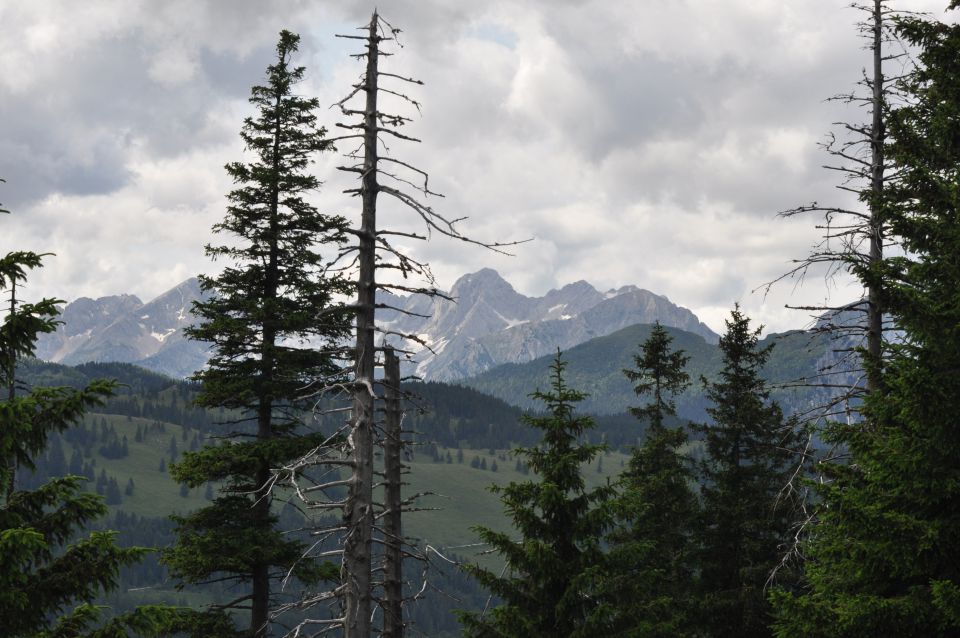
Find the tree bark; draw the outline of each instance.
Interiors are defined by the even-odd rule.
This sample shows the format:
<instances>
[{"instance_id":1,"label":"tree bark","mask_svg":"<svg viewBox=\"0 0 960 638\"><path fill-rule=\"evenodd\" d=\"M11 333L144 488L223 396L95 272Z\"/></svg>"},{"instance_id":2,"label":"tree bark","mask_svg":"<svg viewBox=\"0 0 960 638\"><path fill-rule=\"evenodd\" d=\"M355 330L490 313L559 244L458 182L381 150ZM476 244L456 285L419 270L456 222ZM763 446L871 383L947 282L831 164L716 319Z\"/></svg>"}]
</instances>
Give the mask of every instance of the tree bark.
<instances>
[{"instance_id":1,"label":"tree bark","mask_svg":"<svg viewBox=\"0 0 960 638\"><path fill-rule=\"evenodd\" d=\"M274 353L277 337L277 327L274 318L274 309L270 308L278 297L279 267L279 183L275 181L272 185L270 195L268 241L269 249L262 302L266 309L262 329L260 376L258 392L258 421L257 440L264 441L273 436L273 377L275 361ZM253 565L250 633L258 638L269 636L270 590L269 565L265 563ZM257 519L266 525L270 517L271 501L267 485L271 475L271 469L268 463L261 460L256 471L255 482L256 488L254 509ZM283 96L278 92L275 97L275 108L272 155L272 168L275 180L279 174L281 159L281 131L282 125L280 111ZM279 62L283 63L286 53L281 50Z\"/></svg>"},{"instance_id":2,"label":"tree bark","mask_svg":"<svg viewBox=\"0 0 960 638\"><path fill-rule=\"evenodd\" d=\"M8 401L12 404L16 397L15 372L16 374L16 351L12 339L12 332L11 335L11 340L9 344L10 350L8 362L5 362L8 367ZM17 475L17 461L15 456L11 456L8 466L9 476L5 491L8 503L16 489ZM10 307L9 321L15 321L16 303L16 279L11 278Z\"/></svg>"},{"instance_id":3,"label":"tree bark","mask_svg":"<svg viewBox=\"0 0 960 638\"><path fill-rule=\"evenodd\" d=\"M385 351L384 377L385 395L385 444L384 454L385 476L385 511L383 527L385 539L384 571L383 638L403 638L404 628L402 610L402 562L401 487L401 432L400 375L399 360L394 350L388 347Z\"/></svg>"},{"instance_id":4,"label":"tree bark","mask_svg":"<svg viewBox=\"0 0 960 638\"><path fill-rule=\"evenodd\" d=\"M373 391L375 356L374 336L376 203L379 186L377 180L377 145L378 49L379 39L377 34L378 16L374 13L370 22L367 46L367 64L364 90L366 94L364 120L364 159L361 186L362 210L358 242L359 276L357 286L358 299L356 318L355 383L353 393L353 415L352 440L354 472L349 488L349 499L345 515L347 527L341 576L344 589L345 623L344 638L369 638L371 631L371 550L373 519L373 442L374 396Z\"/></svg>"},{"instance_id":5,"label":"tree bark","mask_svg":"<svg viewBox=\"0 0 960 638\"><path fill-rule=\"evenodd\" d=\"M869 264L871 268L877 266L882 258L882 246L883 238L881 200L884 184L884 144L886 135L883 121L884 95L884 83L882 67L882 0L874 0L873 17L873 48L872 116L871 131L871 182ZM871 280L868 286L867 339L867 354L869 358L867 372L867 391L872 394L882 386L882 309L879 285L876 281L876 274L871 272Z\"/></svg>"}]
</instances>

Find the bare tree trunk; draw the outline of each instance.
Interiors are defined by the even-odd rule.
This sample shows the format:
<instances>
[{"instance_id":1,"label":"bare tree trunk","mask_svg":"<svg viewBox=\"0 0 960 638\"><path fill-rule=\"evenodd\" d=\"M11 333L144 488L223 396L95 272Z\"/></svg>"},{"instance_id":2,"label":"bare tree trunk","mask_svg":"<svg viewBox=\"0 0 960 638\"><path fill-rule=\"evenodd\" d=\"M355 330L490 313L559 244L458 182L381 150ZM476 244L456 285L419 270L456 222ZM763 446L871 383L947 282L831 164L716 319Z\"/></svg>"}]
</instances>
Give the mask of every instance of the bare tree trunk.
<instances>
[{"instance_id":1,"label":"bare tree trunk","mask_svg":"<svg viewBox=\"0 0 960 638\"><path fill-rule=\"evenodd\" d=\"M883 111L885 103L882 63L883 59L882 50L882 0L874 0L872 32L873 40L872 119L871 128L871 179L869 263L871 267L878 265L882 257L883 228L881 211L882 205L881 201L884 185L884 144L886 135L883 118ZM876 392L882 385L882 310L879 287L875 273L871 273L871 280L868 286L867 332L867 351L868 359L866 388L869 393Z\"/></svg>"},{"instance_id":2,"label":"bare tree trunk","mask_svg":"<svg viewBox=\"0 0 960 638\"><path fill-rule=\"evenodd\" d=\"M858 26L872 53L872 67L857 84L867 90L854 89L851 93L834 96L830 99L869 108L871 118L865 123L840 123L841 137L831 133L823 146L837 164L826 167L844 174L843 191L857 193L868 211L813 203L780 212L786 217L813 212L823 213L825 220L822 239L806 258L794 260L795 267L763 287L769 291L771 284L787 278L803 278L811 267L826 267L828 279L841 272L853 273L864 287L863 297L855 302L834 306L825 304L793 308L821 312L815 332L829 335L836 343L832 359L819 372L818 378L805 377L790 385L818 387L832 391L823 404L813 409L820 419L850 418L852 412L859 412L861 403L853 400L883 389L884 317L882 283L876 270L883 260L885 237L884 191L897 180L896 171L887 171L893 166L886 154L886 109L890 100L903 97L898 88L901 77L885 77L882 67L886 61L909 57L908 51L896 51L896 39L889 31L899 12L888 7L889 0L865 0L850 6L867 15Z\"/></svg>"},{"instance_id":3,"label":"bare tree trunk","mask_svg":"<svg viewBox=\"0 0 960 638\"><path fill-rule=\"evenodd\" d=\"M362 210L358 239L359 278L357 284L358 299L356 317L355 384L353 394L353 411L352 444L354 472L349 488L349 500L345 517L347 529L342 570L345 610L344 638L369 638L371 631L371 552L373 517L373 453L375 344L374 340L375 280L376 201L379 188L377 181L377 147L378 17L375 12L370 23L367 50L367 65L364 90L366 94L364 118L364 156L361 186Z\"/></svg>"},{"instance_id":4,"label":"bare tree trunk","mask_svg":"<svg viewBox=\"0 0 960 638\"><path fill-rule=\"evenodd\" d=\"M337 587L300 606L309 607L321 600L339 599L343 616L328 621L330 628L342 625L344 638L367 638L371 635L374 594L372 550L375 518L373 495L376 397L374 393L376 289L431 296L444 296L434 287L429 268L390 243L391 236L427 241L430 231L506 254L503 249L521 242L483 242L464 235L457 228L458 219L448 219L418 198L439 195L428 188L429 173L377 149L383 136L415 143L421 141L398 130L412 119L401 114L378 111L379 78L402 84L423 85L419 80L378 69L381 43L395 41L400 32L374 12L364 35L336 34L342 38L365 41L366 51L351 57L366 59L366 72L337 105L349 120L359 116L363 120L337 123L346 133L329 141L362 139L362 147L343 154L350 162L336 169L359 175L360 186L343 191L362 199L361 224L349 232L357 237L355 260L353 247L339 257L350 255L350 269L357 268L357 298L354 308L356 334L350 416L344 448L337 448L337 463L346 463L353 471L347 482L348 493L345 501L310 504L343 511L343 524L325 532L343 534L340 582ZM399 519L401 511L397 494L392 508L388 503L388 540L393 561L384 586L392 609L400 609L402 590L399 569L403 550ZM428 229L427 236L413 232L377 229L376 198L382 192L415 213ZM430 286L375 281L377 267L392 269L406 279L412 275L426 278ZM394 637L403 635L400 611L389 612L383 631ZM311 454L284 470L296 482L298 469L315 463L319 455ZM395 88L383 88L394 97L419 111L420 103ZM380 332L425 345L418 335L399 333L381 327ZM352 105L362 93L365 97L363 110ZM397 173L398 169L412 172L414 181ZM392 170L381 170L382 163L388 163ZM396 389L397 382L387 385Z\"/></svg>"},{"instance_id":5,"label":"bare tree trunk","mask_svg":"<svg viewBox=\"0 0 960 638\"><path fill-rule=\"evenodd\" d=\"M385 351L384 373L385 399L385 433L384 456L385 482L385 510L383 526L385 550L384 567L383 638L403 638L404 628L402 612L402 574L401 477L401 432L400 375L399 360L394 350L388 347Z\"/></svg>"}]
</instances>

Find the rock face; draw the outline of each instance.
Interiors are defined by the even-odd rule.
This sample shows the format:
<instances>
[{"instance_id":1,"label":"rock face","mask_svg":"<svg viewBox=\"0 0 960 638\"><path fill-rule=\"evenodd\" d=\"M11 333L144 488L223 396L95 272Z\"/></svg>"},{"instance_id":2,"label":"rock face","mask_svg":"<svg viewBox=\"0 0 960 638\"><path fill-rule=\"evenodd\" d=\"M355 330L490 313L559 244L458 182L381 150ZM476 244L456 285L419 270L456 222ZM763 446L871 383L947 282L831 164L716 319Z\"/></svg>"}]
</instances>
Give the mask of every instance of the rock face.
<instances>
[{"instance_id":1,"label":"rock face","mask_svg":"<svg viewBox=\"0 0 960 638\"><path fill-rule=\"evenodd\" d=\"M64 307L61 317L63 323L54 333L40 336L37 346L37 358L72 365L93 361L106 361L134 363L155 371L177 377L188 376L203 366L208 358L208 344L185 340L182 330L192 324L194 319L190 312L193 301L201 299L202 294L197 279L191 278L145 304L133 295L119 295L96 299L80 298Z\"/></svg>"},{"instance_id":2,"label":"rock face","mask_svg":"<svg viewBox=\"0 0 960 638\"><path fill-rule=\"evenodd\" d=\"M408 297L383 295L380 301L411 313L392 311L381 315L380 325L393 331L418 335L426 346L407 344L413 349L421 349L416 358L416 374L428 380L452 381L474 375L504 363L523 363L554 352L557 348L566 349L596 337L608 335L629 325L658 322L703 336L708 342L717 343L718 337L691 312L670 302L667 298L630 285L602 293L583 280L548 292L542 297L527 297L517 292L494 270L484 269L460 278L447 294L455 301L412 295Z\"/></svg>"}]
</instances>

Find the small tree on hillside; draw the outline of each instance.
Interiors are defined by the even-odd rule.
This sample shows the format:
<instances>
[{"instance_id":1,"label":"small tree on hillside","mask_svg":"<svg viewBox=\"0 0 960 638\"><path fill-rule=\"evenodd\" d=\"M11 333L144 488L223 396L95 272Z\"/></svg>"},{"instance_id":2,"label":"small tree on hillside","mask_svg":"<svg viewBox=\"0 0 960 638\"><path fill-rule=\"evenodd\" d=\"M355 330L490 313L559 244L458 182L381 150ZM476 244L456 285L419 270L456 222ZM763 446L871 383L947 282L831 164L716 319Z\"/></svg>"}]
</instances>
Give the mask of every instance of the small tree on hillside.
<instances>
[{"instance_id":1,"label":"small tree on hillside","mask_svg":"<svg viewBox=\"0 0 960 638\"><path fill-rule=\"evenodd\" d=\"M550 391L536 391L531 396L545 404L544 416L524 415L525 424L543 431L543 438L537 447L517 449L514 453L527 461L539 479L490 489L499 495L520 539L482 527L475 528L483 540L505 559L507 571L503 576L477 565L467 567L468 571L503 602L487 615L462 614L466 634L472 636L595 636L589 623L595 603L586 596L592 590L597 568L602 562L601 538L610 521L607 505L613 490L607 485L588 491L580 469L602 452L602 446L583 443L583 433L594 425L589 417L575 415L575 407L586 395L567 386L564 380L565 363L559 353L551 365Z\"/></svg>"},{"instance_id":2,"label":"small tree on hillside","mask_svg":"<svg viewBox=\"0 0 960 638\"><path fill-rule=\"evenodd\" d=\"M300 561L306 545L276 529L277 518L271 510L270 472L320 444L322 434L306 432L297 406L304 387L318 379L338 378L340 342L349 332L349 318L333 298L348 291L343 279L326 271L331 256L321 256L319 246L330 243L334 258L344 240L345 219L321 214L303 198L319 187L319 180L306 172L315 154L329 148L324 129L316 124L317 101L295 94L305 68L292 66L291 59L298 47L299 36L282 30L276 49L277 61L268 67L266 85L252 87L250 102L257 108L257 116L246 118L240 135L254 158L250 163L230 163L226 168L238 187L230 193L226 217L213 228L238 242L206 248L208 256L229 260L218 277L201 277L201 287L213 295L193 306L201 324L187 330L188 337L213 343L213 355L207 366L194 377L204 384L197 401L202 406L238 410L255 424L251 431L239 426L227 435L234 440L184 454L181 462L171 465L173 475L186 486L197 487L212 481L225 485L212 504L189 515L177 518L179 543L164 556L174 575L189 584L226 579L250 585L249 591L214 608L250 608L250 634L266 636L274 597L271 581L293 571L293 575L310 584L336 573L308 560Z\"/></svg>"},{"instance_id":3,"label":"small tree on hillside","mask_svg":"<svg viewBox=\"0 0 960 638\"><path fill-rule=\"evenodd\" d=\"M726 323L726 332L720 339L723 367L716 382L703 381L712 406L706 409L714 423L697 427L705 439L705 457L700 466L703 508L698 563L701 571L699 593L702 606L702 620L712 636L743 638L769 636L769 605L766 600L765 587L778 564L797 517L796 504L784 487L789 484L796 467L800 433L793 422L785 419L779 405L769 400L769 392L761 373L773 346L760 348L758 343L760 328L751 330L748 318L735 307Z\"/></svg>"}]
</instances>

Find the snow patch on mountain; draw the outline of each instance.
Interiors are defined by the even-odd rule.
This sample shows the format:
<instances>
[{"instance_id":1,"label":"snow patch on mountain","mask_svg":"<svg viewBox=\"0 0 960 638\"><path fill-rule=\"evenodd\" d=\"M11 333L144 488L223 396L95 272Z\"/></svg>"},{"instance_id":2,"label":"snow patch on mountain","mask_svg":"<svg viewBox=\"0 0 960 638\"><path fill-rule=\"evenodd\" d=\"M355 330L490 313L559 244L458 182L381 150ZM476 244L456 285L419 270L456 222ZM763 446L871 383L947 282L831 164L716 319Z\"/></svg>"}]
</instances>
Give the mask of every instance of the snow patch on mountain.
<instances>
[{"instance_id":1,"label":"snow patch on mountain","mask_svg":"<svg viewBox=\"0 0 960 638\"><path fill-rule=\"evenodd\" d=\"M151 332L150 334L153 338L162 343L169 337L178 330L175 328L170 328L165 331L161 333L157 332Z\"/></svg>"}]
</instances>

